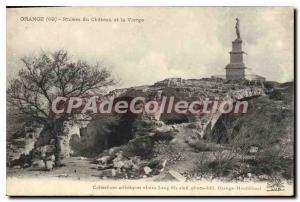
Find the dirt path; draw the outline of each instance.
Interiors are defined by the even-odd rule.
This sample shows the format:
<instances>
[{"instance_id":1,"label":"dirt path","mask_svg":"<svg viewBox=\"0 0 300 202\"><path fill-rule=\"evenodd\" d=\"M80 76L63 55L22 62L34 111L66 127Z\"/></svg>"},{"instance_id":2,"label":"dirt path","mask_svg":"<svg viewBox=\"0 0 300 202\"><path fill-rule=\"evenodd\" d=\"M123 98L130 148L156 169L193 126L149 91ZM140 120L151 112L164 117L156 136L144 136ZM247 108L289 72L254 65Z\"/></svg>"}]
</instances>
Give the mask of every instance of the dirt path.
<instances>
[{"instance_id":1,"label":"dirt path","mask_svg":"<svg viewBox=\"0 0 300 202\"><path fill-rule=\"evenodd\" d=\"M21 169L11 168L7 169L7 175L8 177L12 176L21 177L31 177L31 176L35 178L44 177L70 178L75 179L82 179L80 178L89 179L100 179L96 176L100 173L98 172L96 164L92 164L92 159L85 158L81 157L72 157L68 158L63 161L64 166L57 168L53 169L52 171L48 171L34 170L31 168Z\"/></svg>"}]
</instances>

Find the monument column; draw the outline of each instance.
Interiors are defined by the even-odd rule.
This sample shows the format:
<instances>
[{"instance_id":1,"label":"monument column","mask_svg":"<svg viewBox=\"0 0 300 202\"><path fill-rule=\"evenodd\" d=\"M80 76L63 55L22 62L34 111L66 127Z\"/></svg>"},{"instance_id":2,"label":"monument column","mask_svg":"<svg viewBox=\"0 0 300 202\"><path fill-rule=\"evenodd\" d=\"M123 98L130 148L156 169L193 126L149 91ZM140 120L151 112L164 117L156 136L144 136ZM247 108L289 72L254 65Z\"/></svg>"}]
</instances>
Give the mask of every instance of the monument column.
<instances>
[{"instance_id":1,"label":"monument column","mask_svg":"<svg viewBox=\"0 0 300 202\"><path fill-rule=\"evenodd\" d=\"M246 68L244 63L243 62L243 54L245 53L242 49L242 40L240 36L239 24L239 20L240 19L236 18L236 33L237 37L232 43L232 50L228 53L230 53L230 63L225 67L226 71L226 79L231 80L244 79L245 77L245 70Z\"/></svg>"}]
</instances>

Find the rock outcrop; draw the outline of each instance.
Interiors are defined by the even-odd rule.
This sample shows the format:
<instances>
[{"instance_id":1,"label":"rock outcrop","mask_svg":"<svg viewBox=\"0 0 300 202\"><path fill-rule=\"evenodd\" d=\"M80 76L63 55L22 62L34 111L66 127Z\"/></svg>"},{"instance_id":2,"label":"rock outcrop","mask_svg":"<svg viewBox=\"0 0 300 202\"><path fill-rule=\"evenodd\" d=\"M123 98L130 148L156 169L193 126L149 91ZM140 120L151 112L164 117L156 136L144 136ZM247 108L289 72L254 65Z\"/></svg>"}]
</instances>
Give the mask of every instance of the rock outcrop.
<instances>
[{"instance_id":1,"label":"rock outcrop","mask_svg":"<svg viewBox=\"0 0 300 202\"><path fill-rule=\"evenodd\" d=\"M169 97L172 96L179 100L193 101L196 99L214 98L216 97L234 101L264 95L264 89L259 85L250 84L246 81L239 81L231 82L221 79L213 79L209 78L199 79L191 79L171 78L155 83L154 85L133 87L124 89L117 89L110 92L104 97L111 98L126 98L143 97L147 100L155 100L160 102L163 96ZM75 155L85 155L92 156L108 148L120 145L125 144L135 137L138 136L142 136L143 133L147 134L154 135L152 129L144 129L148 127L140 125L136 130L134 135L131 128L134 127L135 120L138 120L138 116L132 118L125 114L123 117L115 115L116 116L101 117L97 117L88 124L86 128L81 130L81 135L71 138L71 146L75 152ZM221 115L220 113L210 114L206 114L198 116L187 114L175 115L177 114L161 114L159 112L155 114L148 114L146 118L152 119L168 125L183 123L197 122L199 126L196 131L201 138L204 138L207 132L213 130L215 124ZM155 136L162 136L166 132L158 133ZM164 130L168 127L165 125Z\"/></svg>"},{"instance_id":2,"label":"rock outcrop","mask_svg":"<svg viewBox=\"0 0 300 202\"><path fill-rule=\"evenodd\" d=\"M198 144L201 139L205 139L208 133L213 130L214 126L221 114L220 113L212 114L196 115L184 114L182 115L157 113L138 116L121 116L117 115L110 117L97 117L90 121L84 126L76 124L64 123L64 127L63 134L59 135L60 140L61 158L66 158L71 155L90 156L94 156L110 148L126 144L128 145L127 151L142 157L145 157L152 154L152 149L156 140L165 140L177 142L179 146L184 144L193 145ZM109 98L126 97L144 97L147 101L152 100L161 101L164 96L168 97L173 96L179 100L192 101L196 99L215 98L216 97L234 101L242 99L255 97L265 94L261 86L248 85L246 81L235 81L234 83L219 79L188 79L174 78L172 79L166 79L149 86L143 86L114 90L105 96ZM24 143L25 147L25 155L32 151L35 153L41 148L54 146L54 140L46 129L41 129L28 136L32 137L32 141ZM179 130L187 130L180 132L185 132L190 135L182 137L176 137L179 132L176 128L176 124L186 124L190 127L192 122L197 127L187 129L179 125ZM50 162L46 163L48 157L37 158L36 156L33 158L36 162L41 160L45 162L45 167L50 167ZM36 164L41 166L41 163ZM143 116L146 116L144 120Z\"/></svg>"}]
</instances>

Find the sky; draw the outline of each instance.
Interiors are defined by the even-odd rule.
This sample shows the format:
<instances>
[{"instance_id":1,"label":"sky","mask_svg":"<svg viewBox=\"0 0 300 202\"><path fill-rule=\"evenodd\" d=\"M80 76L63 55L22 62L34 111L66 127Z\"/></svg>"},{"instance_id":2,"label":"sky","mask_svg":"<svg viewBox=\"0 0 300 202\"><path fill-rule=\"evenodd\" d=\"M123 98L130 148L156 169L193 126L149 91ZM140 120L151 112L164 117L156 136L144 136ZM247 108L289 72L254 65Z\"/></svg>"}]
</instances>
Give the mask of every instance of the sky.
<instances>
[{"instance_id":1,"label":"sky","mask_svg":"<svg viewBox=\"0 0 300 202\"><path fill-rule=\"evenodd\" d=\"M229 52L231 48L231 42L236 38L235 31L235 17L240 18L240 30L243 41L243 50L249 54L244 56L244 62L248 68L247 74L257 74L265 77L269 80L284 82L294 80L294 33L293 8L289 7L147 7L117 7L111 8L87 7L73 8L7 8L7 65L6 70L7 78L12 78L23 66L20 61L20 57L37 55L42 51L51 52L61 49L67 50L74 60L80 59L85 60L92 64L99 63L111 70L113 77L119 81L117 87L126 87L152 84L166 78L180 77L185 79L209 77L213 75L225 75L225 67L229 62ZM46 21L46 17L69 18L111 18L112 22L78 22L62 21L52 22ZM40 22L22 21L25 17L37 17L44 17L45 21ZM127 18L138 19L143 19L143 22L129 22ZM120 22L121 18L125 19L125 22ZM117 17L119 22L114 22Z\"/></svg>"}]
</instances>

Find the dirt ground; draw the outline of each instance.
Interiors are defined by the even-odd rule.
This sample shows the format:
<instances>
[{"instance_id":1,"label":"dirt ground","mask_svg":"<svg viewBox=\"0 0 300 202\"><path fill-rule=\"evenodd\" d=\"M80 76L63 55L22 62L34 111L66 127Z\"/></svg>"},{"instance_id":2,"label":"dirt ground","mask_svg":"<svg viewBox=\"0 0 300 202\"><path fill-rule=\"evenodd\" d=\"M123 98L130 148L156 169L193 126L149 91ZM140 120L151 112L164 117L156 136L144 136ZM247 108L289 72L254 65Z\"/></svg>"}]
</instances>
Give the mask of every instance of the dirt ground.
<instances>
[{"instance_id":1,"label":"dirt ground","mask_svg":"<svg viewBox=\"0 0 300 202\"><path fill-rule=\"evenodd\" d=\"M63 162L64 166L56 168L50 171L39 170L35 170L31 168L20 169L16 168L11 168L7 169L7 177L31 177L38 178L43 177L48 178L46 177L67 178L77 179L80 180L81 178L88 179L99 179L96 175L100 173L97 169L97 165L92 163L92 159L81 157L71 157L69 158L64 160Z\"/></svg>"},{"instance_id":2,"label":"dirt ground","mask_svg":"<svg viewBox=\"0 0 300 202\"><path fill-rule=\"evenodd\" d=\"M97 165L93 163L94 159L90 158L78 157L71 157L63 161L64 166L56 168L50 171L31 169L33 168L7 168L7 177L19 177L24 178L28 177L39 178L50 178L48 177L61 178L76 179L78 180L82 179L89 180L98 180L102 178L98 175L102 172L97 169ZM173 162L167 165L167 170L175 170L180 173L182 173L193 169L196 163L201 157L200 153L191 152L187 152L182 154L182 159L177 161L173 161Z\"/></svg>"}]
</instances>

